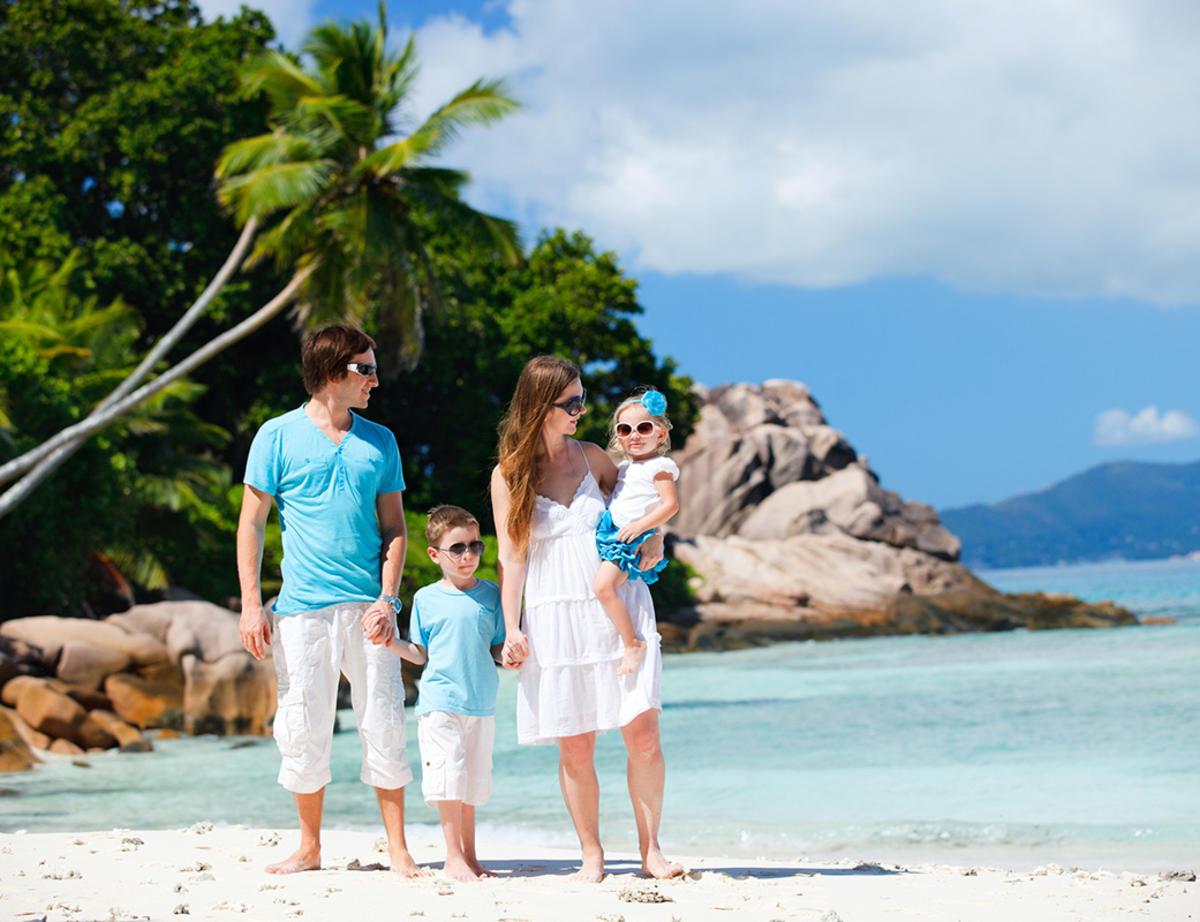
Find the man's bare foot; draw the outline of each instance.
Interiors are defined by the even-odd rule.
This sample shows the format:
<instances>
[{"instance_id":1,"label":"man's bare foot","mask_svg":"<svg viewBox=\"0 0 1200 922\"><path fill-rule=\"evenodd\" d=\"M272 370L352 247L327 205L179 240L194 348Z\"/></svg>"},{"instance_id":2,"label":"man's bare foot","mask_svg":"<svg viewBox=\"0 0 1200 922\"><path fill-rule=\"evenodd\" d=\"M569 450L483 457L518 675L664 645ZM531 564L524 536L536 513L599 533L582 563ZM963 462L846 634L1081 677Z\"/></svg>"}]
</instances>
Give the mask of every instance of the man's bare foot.
<instances>
[{"instance_id":1,"label":"man's bare foot","mask_svg":"<svg viewBox=\"0 0 1200 922\"><path fill-rule=\"evenodd\" d=\"M584 856L579 870L571 875L568 879L592 883L599 883L603 881L605 874L603 852L596 855Z\"/></svg>"},{"instance_id":2,"label":"man's bare foot","mask_svg":"<svg viewBox=\"0 0 1200 922\"><path fill-rule=\"evenodd\" d=\"M408 878L415 878L425 876L427 872L418 866L406 848L389 850L392 871L400 876Z\"/></svg>"},{"instance_id":3,"label":"man's bare foot","mask_svg":"<svg viewBox=\"0 0 1200 922\"><path fill-rule=\"evenodd\" d=\"M313 850L298 849L292 855L280 862L268 866L265 871L270 874L287 874L315 870L319 870L321 866L319 849Z\"/></svg>"},{"instance_id":4,"label":"man's bare foot","mask_svg":"<svg viewBox=\"0 0 1200 922\"><path fill-rule=\"evenodd\" d=\"M472 882L478 880L478 875L464 857L460 856L447 857L443 866L443 873L454 880L465 882Z\"/></svg>"},{"instance_id":5,"label":"man's bare foot","mask_svg":"<svg viewBox=\"0 0 1200 922\"><path fill-rule=\"evenodd\" d=\"M623 645L622 657L616 673L622 676L631 674L636 671L646 652L645 641L637 640L634 646Z\"/></svg>"},{"instance_id":6,"label":"man's bare foot","mask_svg":"<svg viewBox=\"0 0 1200 922\"><path fill-rule=\"evenodd\" d=\"M657 879L668 879L683 876L684 870L682 866L666 859L660 850L656 848L648 851L643 860L642 870L646 876Z\"/></svg>"}]
</instances>

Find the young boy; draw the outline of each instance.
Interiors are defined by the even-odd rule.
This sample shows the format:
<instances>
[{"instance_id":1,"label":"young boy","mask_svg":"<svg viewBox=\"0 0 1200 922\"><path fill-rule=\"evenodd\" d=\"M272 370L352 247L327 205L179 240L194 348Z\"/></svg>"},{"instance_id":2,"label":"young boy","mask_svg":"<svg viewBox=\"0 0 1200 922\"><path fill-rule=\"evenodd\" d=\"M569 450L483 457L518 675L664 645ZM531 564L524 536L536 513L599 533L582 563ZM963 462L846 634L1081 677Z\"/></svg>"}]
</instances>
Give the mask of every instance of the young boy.
<instances>
[{"instance_id":1,"label":"young boy","mask_svg":"<svg viewBox=\"0 0 1200 922\"><path fill-rule=\"evenodd\" d=\"M495 662L506 636L497 584L474 577L484 547L477 519L459 506L441 505L430 511L426 529L429 557L440 566L444 578L417 591L413 602L409 631L412 642L392 641L388 646L403 657L417 663L429 658L422 676L416 710L423 767L422 791L426 802L437 804L447 849L444 872L454 880L471 881L487 875L475 852L475 809L490 798L495 704L498 682Z\"/></svg>"}]
</instances>

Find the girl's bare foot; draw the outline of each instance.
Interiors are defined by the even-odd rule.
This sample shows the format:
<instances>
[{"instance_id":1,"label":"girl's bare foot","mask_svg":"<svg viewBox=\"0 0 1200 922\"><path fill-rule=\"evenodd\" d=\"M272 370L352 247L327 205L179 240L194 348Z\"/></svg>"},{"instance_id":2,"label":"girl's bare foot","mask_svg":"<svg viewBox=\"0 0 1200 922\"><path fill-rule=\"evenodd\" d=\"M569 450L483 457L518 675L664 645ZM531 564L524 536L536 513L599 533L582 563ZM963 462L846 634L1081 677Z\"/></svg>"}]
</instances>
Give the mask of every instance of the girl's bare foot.
<instances>
[{"instance_id":1,"label":"girl's bare foot","mask_svg":"<svg viewBox=\"0 0 1200 922\"><path fill-rule=\"evenodd\" d=\"M287 874L320 869L320 848L313 850L299 849L290 856L282 861L268 866L265 871L270 874Z\"/></svg>"},{"instance_id":2,"label":"girl's bare foot","mask_svg":"<svg viewBox=\"0 0 1200 922\"><path fill-rule=\"evenodd\" d=\"M622 676L631 674L636 671L645 654L646 649L645 642L637 639L632 646L623 643L623 651L621 661L617 670L618 675Z\"/></svg>"},{"instance_id":3,"label":"girl's bare foot","mask_svg":"<svg viewBox=\"0 0 1200 922\"><path fill-rule=\"evenodd\" d=\"M458 856L448 856L445 861L443 867L444 874L454 880L465 882L471 882L479 879L477 872L473 869L464 857Z\"/></svg>"},{"instance_id":4,"label":"girl's bare foot","mask_svg":"<svg viewBox=\"0 0 1200 922\"><path fill-rule=\"evenodd\" d=\"M647 852L643 860L642 870L646 876L657 879L668 879L683 876L684 870L682 866L667 859L658 848L654 848Z\"/></svg>"},{"instance_id":5,"label":"girl's bare foot","mask_svg":"<svg viewBox=\"0 0 1200 922\"><path fill-rule=\"evenodd\" d=\"M425 876L426 872L418 866L406 848L389 850L391 862L391 870L402 877L413 878Z\"/></svg>"}]
</instances>

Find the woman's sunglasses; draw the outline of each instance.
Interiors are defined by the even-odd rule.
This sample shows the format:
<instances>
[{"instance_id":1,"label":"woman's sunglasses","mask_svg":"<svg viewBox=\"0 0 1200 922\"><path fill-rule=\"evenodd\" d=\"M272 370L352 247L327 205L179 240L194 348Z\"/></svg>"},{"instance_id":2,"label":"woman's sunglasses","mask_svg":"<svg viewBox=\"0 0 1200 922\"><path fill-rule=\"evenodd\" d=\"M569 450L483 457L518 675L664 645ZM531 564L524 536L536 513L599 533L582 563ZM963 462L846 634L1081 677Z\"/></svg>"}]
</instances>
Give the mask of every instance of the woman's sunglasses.
<instances>
[{"instance_id":1,"label":"woman's sunglasses","mask_svg":"<svg viewBox=\"0 0 1200 922\"><path fill-rule=\"evenodd\" d=\"M580 395L569 398L565 401L561 402L552 403L551 406L561 409L571 417L575 417L581 414L586 407L587 392L585 388Z\"/></svg>"},{"instance_id":2,"label":"woman's sunglasses","mask_svg":"<svg viewBox=\"0 0 1200 922\"><path fill-rule=\"evenodd\" d=\"M615 427L615 433L620 438L629 437L635 430L639 435L648 436L654 432L656 425L652 420L643 420L634 427L627 423L618 423Z\"/></svg>"},{"instance_id":3,"label":"woman's sunglasses","mask_svg":"<svg viewBox=\"0 0 1200 922\"><path fill-rule=\"evenodd\" d=\"M455 559L459 559L469 552L474 556L482 556L485 548L484 542L480 540L476 540L469 543L457 542L447 547L436 547L435 549L446 553Z\"/></svg>"}]
</instances>

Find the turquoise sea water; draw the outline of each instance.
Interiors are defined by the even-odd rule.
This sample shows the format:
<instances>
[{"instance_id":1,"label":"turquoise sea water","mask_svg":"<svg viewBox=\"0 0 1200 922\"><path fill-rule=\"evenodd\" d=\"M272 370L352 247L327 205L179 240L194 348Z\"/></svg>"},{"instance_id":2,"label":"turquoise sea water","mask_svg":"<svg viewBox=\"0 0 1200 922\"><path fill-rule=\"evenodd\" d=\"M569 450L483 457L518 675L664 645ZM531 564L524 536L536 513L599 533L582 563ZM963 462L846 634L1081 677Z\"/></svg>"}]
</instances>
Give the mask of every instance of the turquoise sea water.
<instances>
[{"instance_id":1,"label":"turquoise sea water","mask_svg":"<svg viewBox=\"0 0 1200 922\"><path fill-rule=\"evenodd\" d=\"M963 863L1017 856L1025 863L1086 863L1135 868L1200 861L1200 563L1167 561L996 571L982 575L1001 589L1070 592L1092 599L1113 598L1144 614L1173 614L1176 625L1091 631L1023 632L969 636L885 638L780 645L752 651L668 656L664 674L663 741L669 764L663 843L678 853L770 856L847 855L885 861L927 856ZM159 742L154 754L92 756L90 770L59 762L0 782L19 793L0 799L0 829L61 830L121 827L178 827L201 820L283 827L295 825L289 796L273 783L277 760L271 741L202 738ZM515 676L504 674L498 710L495 795L481 811L482 836L569 846L573 840L556 782L554 749L517 747L513 720ZM377 829L373 799L358 781L358 736L347 730L335 738L334 782L327 794L327 825ZM633 847L620 738L610 732L598 744L605 839L614 848ZM409 800L411 822L433 824L437 819L415 794ZM418 764L415 729L410 723L410 758Z\"/></svg>"}]
</instances>

